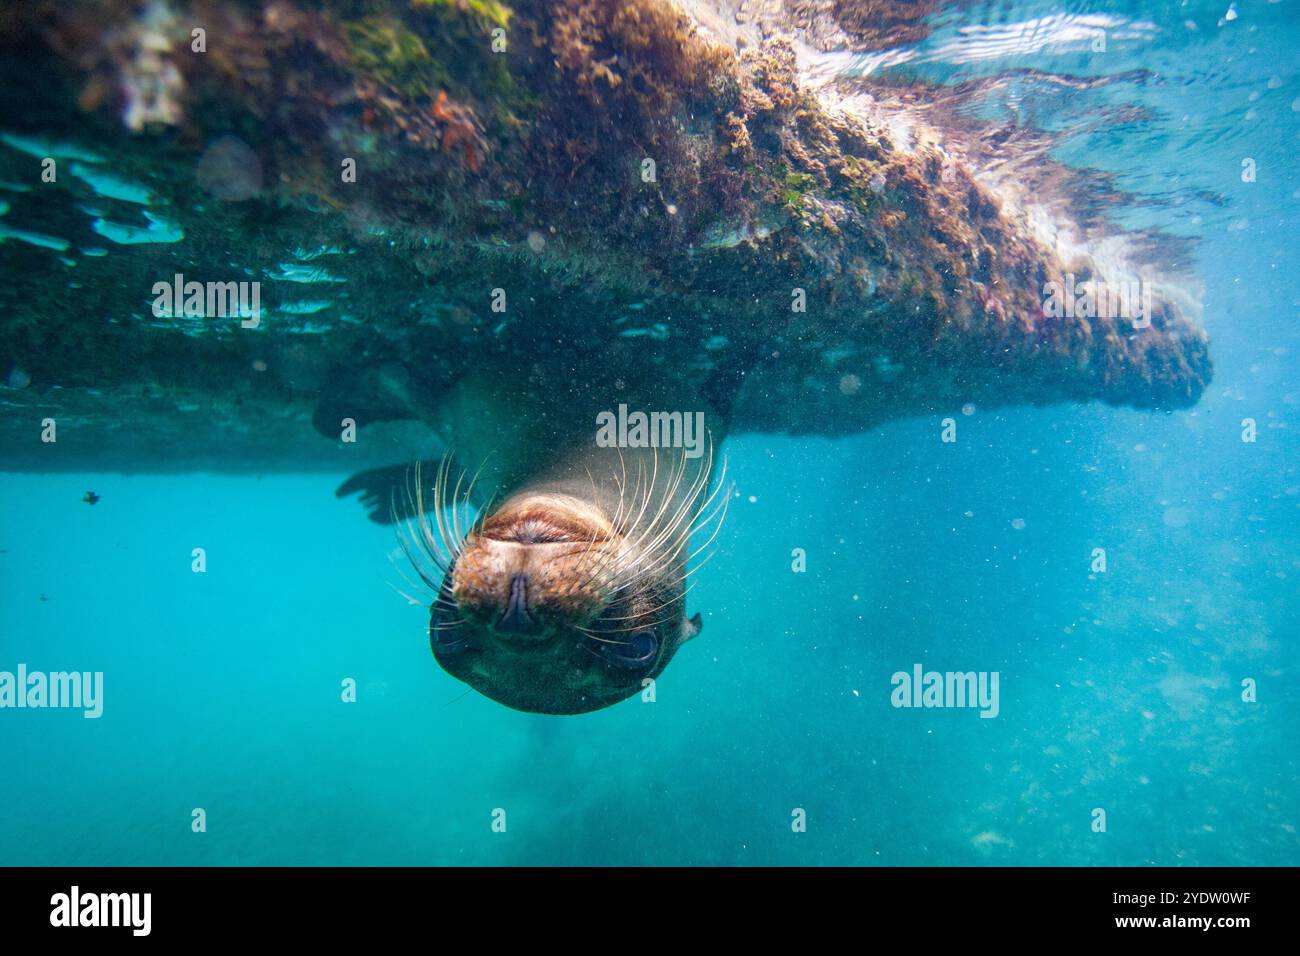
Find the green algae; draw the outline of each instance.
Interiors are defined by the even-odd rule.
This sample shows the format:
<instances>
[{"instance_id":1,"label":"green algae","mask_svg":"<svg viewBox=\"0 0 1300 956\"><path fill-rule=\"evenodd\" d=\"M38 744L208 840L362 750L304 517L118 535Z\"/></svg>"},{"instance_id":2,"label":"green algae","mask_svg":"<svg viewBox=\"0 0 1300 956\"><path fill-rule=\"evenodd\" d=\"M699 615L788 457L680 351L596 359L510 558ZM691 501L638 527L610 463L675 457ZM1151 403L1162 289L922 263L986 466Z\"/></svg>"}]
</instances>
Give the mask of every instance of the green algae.
<instances>
[{"instance_id":1,"label":"green algae","mask_svg":"<svg viewBox=\"0 0 1300 956\"><path fill-rule=\"evenodd\" d=\"M781 194L782 202L787 211L796 217L802 218L806 211L806 199L818 184L816 178L809 174L790 171L786 173L782 179L782 190Z\"/></svg>"},{"instance_id":2,"label":"green algae","mask_svg":"<svg viewBox=\"0 0 1300 956\"><path fill-rule=\"evenodd\" d=\"M434 59L422 39L397 18L380 13L343 24L343 31L348 41L351 60L358 71L375 78L398 90L417 96L431 96L450 83L450 75L443 65Z\"/></svg>"},{"instance_id":3,"label":"green algae","mask_svg":"<svg viewBox=\"0 0 1300 956\"><path fill-rule=\"evenodd\" d=\"M876 173L869 163L851 155L843 156L842 172L848 181L847 193L855 208L864 216L870 215L877 205L879 197L876 189L872 188L871 179Z\"/></svg>"},{"instance_id":4,"label":"green algae","mask_svg":"<svg viewBox=\"0 0 1300 956\"><path fill-rule=\"evenodd\" d=\"M467 12L485 23L502 28L508 27L513 12L510 7L495 0L412 0L412 6L418 8L439 8L450 11Z\"/></svg>"}]
</instances>

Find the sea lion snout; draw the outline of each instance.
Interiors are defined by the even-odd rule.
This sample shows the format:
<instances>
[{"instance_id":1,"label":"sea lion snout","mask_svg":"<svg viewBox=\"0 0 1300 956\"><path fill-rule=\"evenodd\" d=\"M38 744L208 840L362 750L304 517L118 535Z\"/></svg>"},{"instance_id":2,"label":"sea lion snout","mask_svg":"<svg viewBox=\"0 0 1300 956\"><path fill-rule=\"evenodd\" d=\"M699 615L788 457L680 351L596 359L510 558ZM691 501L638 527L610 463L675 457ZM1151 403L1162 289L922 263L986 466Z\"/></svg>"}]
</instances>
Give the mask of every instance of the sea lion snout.
<instances>
[{"instance_id":1,"label":"sea lion snout","mask_svg":"<svg viewBox=\"0 0 1300 956\"><path fill-rule=\"evenodd\" d=\"M599 614L605 603L601 593L601 566L608 556L603 548L590 542L566 542L526 543L496 540L482 535L471 535L452 570L451 595L459 611L505 642L530 642L554 636L559 630L584 626Z\"/></svg>"}]
</instances>

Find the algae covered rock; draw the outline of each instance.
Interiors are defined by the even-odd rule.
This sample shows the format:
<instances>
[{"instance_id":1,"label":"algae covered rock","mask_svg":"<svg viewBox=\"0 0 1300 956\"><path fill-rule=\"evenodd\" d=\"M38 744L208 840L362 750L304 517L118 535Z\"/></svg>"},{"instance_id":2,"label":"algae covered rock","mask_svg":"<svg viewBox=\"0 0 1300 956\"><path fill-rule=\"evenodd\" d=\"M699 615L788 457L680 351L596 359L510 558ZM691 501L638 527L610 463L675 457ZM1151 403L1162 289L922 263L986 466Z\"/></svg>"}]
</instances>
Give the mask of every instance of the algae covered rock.
<instances>
[{"instance_id":1,"label":"algae covered rock","mask_svg":"<svg viewBox=\"0 0 1300 956\"><path fill-rule=\"evenodd\" d=\"M1032 213L988 185L958 147L889 101L807 79L799 55L836 31L856 48L881 42L873 23L922 32L926 4L881 4L889 16L875 21L847 12L748 19L705 4L650 0L374 0L364 3L100 1L8 4L0 13L5 124L0 141L1 374L5 374L0 465L7 468L349 468L425 455L431 438L415 412L473 368L550 380L591 367L707 388L731 414L731 428L846 435L894 418L979 405L1096 400L1164 409L1192 405L1211 377L1207 341L1173 283L1053 243ZM258 289L256 323L248 309L210 309L213 295ZM369 437L350 448L339 442L344 418ZM57 444L40 442L43 420L58 422Z\"/></svg>"}]
</instances>

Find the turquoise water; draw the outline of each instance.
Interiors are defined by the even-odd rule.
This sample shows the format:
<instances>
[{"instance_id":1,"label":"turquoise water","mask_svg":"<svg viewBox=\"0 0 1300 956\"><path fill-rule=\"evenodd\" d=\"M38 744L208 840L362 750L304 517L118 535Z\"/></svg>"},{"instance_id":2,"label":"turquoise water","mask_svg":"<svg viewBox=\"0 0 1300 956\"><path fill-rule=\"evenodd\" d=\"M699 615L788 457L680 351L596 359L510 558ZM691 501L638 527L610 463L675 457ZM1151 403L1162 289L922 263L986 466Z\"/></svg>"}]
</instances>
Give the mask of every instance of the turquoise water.
<instances>
[{"instance_id":1,"label":"turquoise water","mask_svg":"<svg viewBox=\"0 0 1300 956\"><path fill-rule=\"evenodd\" d=\"M1108 172L1140 197L1120 217L1194 237L1216 378L1194 410L1169 415L1079 405L960 414L958 443L940 444L938 420L902 421L844 441L739 434L725 445L736 494L715 556L688 599L706 626L659 681L657 699L567 719L515 713L471 692L437 668L428 651L425 610L400 597L392 534L331 494L344 475L0 475L0 669L103 671L104 716L86 721L76 710L0 712L0 765L5 769L0 864L1294 864L1300 860L1300 591L1300 396L1299 197L1300 23L1294 3L1240 3L1225 24L1220 3L1109 5L1110 13L1155 26L1091 72L1163 71L1159 82L1131 77L1093 91L1054 91L1012 78L980 110L1028 109L1045 129L1078 125L1053 155ZM1002 696L995 720L968 709L894 709L890 675L919 663L937 670L998 671ZM1079 63L1043 52L916 66L917 73L950 82L1025 68L1073 70ZM1046 3L950 12L951 27L1046 16ZM1114 103L1143 103L1151 117L1097 129L1080 118ZM1257 159L1258 181L1240 182L1241 157ZM1240 440L1245 417L1258 420L1258 441ZM190 571L194 547L206 549L207 572ZM1106 549L1106 573L1090 570L1094 548ZM206 810L206 833L191 831L193 809ZM791 571L793 549L805 549L807 571ZM356 702L341 700L344 678L356 681ZM794 810L806 811L806 833L791 830ZM1257 683L1257 701L1241 700L1245 679ZM1106 832L1093 832L1095 809L1106 810Z\"/></svg>"},{"instance_id":2,"label":"turquoise water","mask_svg":"<svg viewBox=\"0 0 1300 956\"><path fill-rule=\"evenodd\" d=\"M471 693L434 666L424 640L424 614L391 591L390 536L331 499L332 478L5 477L3 648L35 669L85 668L105 671L105 714L97 722L59 711L8 711L3 758L12 770L0 838L6 863L798 863L1287 864L1296 861L1296 461L1281 442L1238 448L1234 408L1190 418L1089 411L971 416L968 445L938 447L924 423L899 425L851 442L738 439L729 451L741 484L724 545L693 594L707 625L660 682L657 698L574 719L519 714ZM1001 714L985 721L969 710L896 710L889 705L890 674L914 664L1001 672ZM1089 575L1092 547L1108 549L1107 575ZM1258 704L1238 700L1243 676L1259 681ZM207 548L208 572L190 572L193 546ZM806 547L808 572L791 573L789 552ZM190 833L192 808L207 810L208 832ZM1091 811L1107 808L1107 833L1091 833ZM357 680L357 703L340 702L343 677ZM808 811L807 833L791 833L793 808ZM87 486L104 497L93 510L77 501ZM506 833L490 830L494 809L507 811Z\"/></svg>"}]
</instances>

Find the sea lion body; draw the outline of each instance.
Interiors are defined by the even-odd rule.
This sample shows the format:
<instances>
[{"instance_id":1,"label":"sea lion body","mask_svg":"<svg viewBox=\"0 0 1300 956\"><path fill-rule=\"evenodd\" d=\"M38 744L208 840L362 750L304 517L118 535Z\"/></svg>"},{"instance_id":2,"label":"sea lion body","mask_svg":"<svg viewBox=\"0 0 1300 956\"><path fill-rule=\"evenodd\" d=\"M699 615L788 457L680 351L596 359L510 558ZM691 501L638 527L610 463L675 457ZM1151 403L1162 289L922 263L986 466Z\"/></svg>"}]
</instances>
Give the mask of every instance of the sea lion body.
<instances>
[{"instance_id":1,"label":"sea lion body","mask_svg":"<svg viewBox=\"0 0 1300 956\"><path fill-rule=\"evenodd\" d=\"M434 657L446 671L490 697L517 709L554 715L593 711L639 692L661 674L678 649L700 630L700 616L687 620L684 596L691 533L719 516L726 492L712 487L716 445L725 429L722 416L697 394L671 404L654 388L602 390L592 382L566 389L512 385L496 376L477 376L460 382L427 417L452 446L465 477L452 489L449 468L441 471L433 508L466 500L484 510L464 534L420 508L420 527L443 530L445 562L421 570L428 581L441 574L431 609L430 636ZM713 432L699 450L671 445L671 431L620 445L601 440L599 422L613 413L611 395L621 404L669 415L702 417Z\"/></svg>"}]
</instances>

